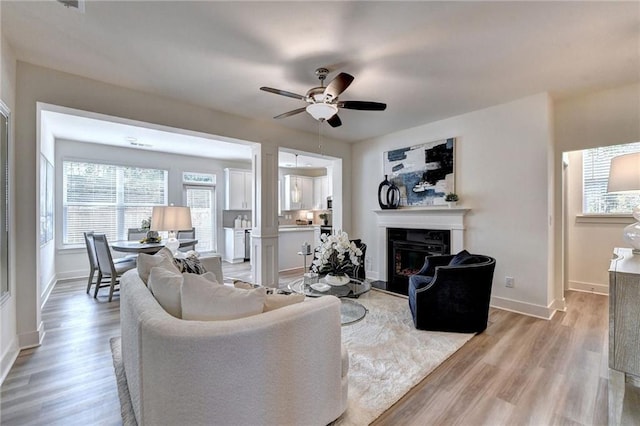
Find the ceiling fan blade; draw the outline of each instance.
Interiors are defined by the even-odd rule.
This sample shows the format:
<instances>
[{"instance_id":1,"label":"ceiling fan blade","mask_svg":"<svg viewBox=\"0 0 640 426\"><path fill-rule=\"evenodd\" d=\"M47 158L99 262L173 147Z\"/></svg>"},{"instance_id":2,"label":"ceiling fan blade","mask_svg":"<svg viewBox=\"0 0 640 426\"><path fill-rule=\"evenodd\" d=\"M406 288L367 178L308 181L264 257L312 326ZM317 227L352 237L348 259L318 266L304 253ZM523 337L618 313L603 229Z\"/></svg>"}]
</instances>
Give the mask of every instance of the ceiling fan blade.
<instances>
[{"instance_id":1,"label":"ceiling fan blade","mask_svg":"<svg viewBox=\"0 0 640 426\"><path fill-rule=\"evenodd\" d=\"M337 98L353 81L354 77L349 74L345 73L341 73L337 76L329 83L324 92L325 97L329 96L333 99Z\"/></svg>"},{"instance_id":2,"label":"ceiling fan blade","mask_svg":"<svg viewBox=\"0 0 640 426\"><path fill-rule=\"evenodd\" d=\"M284 96L302 100L305 100L305 96L286 91L278 89L267 87L260 87L260 90Z\"/></svg>"},{"instance_id":3,"label":"ceiling fan blade","mask_svg":"<svg viewBox=\"0 0 640 426\"><path fill-rule=\"evenodd\" d=\"M327 123L333 128L341 126L342 124L341 120L337 114L336 114L327 120Z\"/></svg>"},{"instance_id":4,"label":"ceiling fan blade","mask_svg":"<svg viewBox=\"0 0 640 426\"><path fill-rule=\"evenodd\" d=\"M288 117L294 115L298 114L305 111L306 109L306 107L302 107L279 115L274 117L274 119L279 119Z\"/></svg>"},{"instance_id":5,"label":"ceiling fan blade","mask_svg":"<svg viewBox=\"0 0 640 426\"><path fill-rule=\"evenodd\" d=\"M378 111L385 111L387 104L383 103L364 101L344 101L342 102L338 102L337 106L340 108L359 110Z\"/></svg>"}]
</instances>

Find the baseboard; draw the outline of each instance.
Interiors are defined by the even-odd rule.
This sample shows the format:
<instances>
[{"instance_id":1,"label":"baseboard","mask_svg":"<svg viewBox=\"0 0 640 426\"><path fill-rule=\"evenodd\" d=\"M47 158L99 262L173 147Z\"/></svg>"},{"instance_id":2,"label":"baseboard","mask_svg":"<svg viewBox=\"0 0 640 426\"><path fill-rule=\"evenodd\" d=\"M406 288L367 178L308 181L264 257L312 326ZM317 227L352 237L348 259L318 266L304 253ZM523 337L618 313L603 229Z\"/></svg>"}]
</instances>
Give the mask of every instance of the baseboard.
<instances>
[{"instance_id":1,"label":"baseboard","mask_svg":"<svg viewBox=\"0 0 640 426\"><path fill-rule=\"evenodd\" d=\"M577 281L573 281L569 280L568 283L568 289L570 290L586 292L605 295L609 295L609 286L607 285L591 283Z\"/></svg>"},{"instance_id":2,"label":"baseboard","mask_svg":"<svg viewBox=\"0 0 640 426\"><path fill-rule=\"evenodd\" d=\"M87 270L75 270L73 271L69 271L62 273L60 273L56 274L56 279L61 282L64 281L69 281L81 279L87 279L89 271Z\"/></svg>"},{"instance_id":3,"label":"baseboard","mask_svg":"<svg viewBox=\"0 0 640 426\"><path fill-rule=\"evenodd\" d=\"M533 304L500 297L492 296L490 305L495 308L510 311L516 313L547 320L551 319L556 310L557 309L552 308L553 303L548 306L538 305Z\"/></svg>"},{"instance_id":4,"label":"baseboard","mask_svg":"<svg viewBox=\"0 0 640 426\"><path fill-rule=\"evenodd\" d=\"M44 327L44 323L41 321L37 330L31 332L23 333L18 335L18 345L21 350L30 348L40 346L41 343L45 335Z\"/></svg>"},{"instance_id":5,"label":"baseboard","mask_svg":"<svg viewBox=\"0 0 640 426\"><path fill-rule=\"evenodd\" d=\"M2 385L8 374L11 368L15 362L18 356L20 351L17 342L17 338L15 335L12 340L7 349L0 360L0 385Z\"/></svg>"},{"instance_id":6,"label":"baseboard","mask_svg":"<svg viewBox=\"0 0 640 426\"><path fill-rule=\"evenodd\" d=\"M47 284L41 296L41 309L43 309L57 282L55 275Z\"/></svg>"}]
</instances>

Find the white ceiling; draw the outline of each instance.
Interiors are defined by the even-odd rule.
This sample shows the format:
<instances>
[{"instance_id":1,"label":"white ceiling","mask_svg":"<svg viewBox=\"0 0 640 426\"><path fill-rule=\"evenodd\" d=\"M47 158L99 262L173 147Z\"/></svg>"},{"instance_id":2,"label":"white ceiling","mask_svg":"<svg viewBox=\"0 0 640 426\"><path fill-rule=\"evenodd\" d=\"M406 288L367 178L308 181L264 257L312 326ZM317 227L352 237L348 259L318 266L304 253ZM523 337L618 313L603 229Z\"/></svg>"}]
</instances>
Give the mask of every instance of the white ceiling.
<instances>
[{"instance_id":1,"label":"white ceiling","mask_svg":"<svg viewBox=\"0 0 640 426\"><path fill-rule=\"evenodd\" d=\"M640 8L637 2L399 2L284 2L88 1L83 14L52 1L2 1L2 30L20 60L250 118L268 120L275 115L303 106L301 101L259 91L259 86L268 86L302 94L317 83L313 70L322 65L333 71L329 78L342 71L357 77L340 99L386 102L389 108L385 112L341 111L342 127L324 130L339 140L358 141L549 90L556 99L639 81ZM317 134L317 123L306 113L279 120L281 125Z\"/></svg>"}]
</instances>

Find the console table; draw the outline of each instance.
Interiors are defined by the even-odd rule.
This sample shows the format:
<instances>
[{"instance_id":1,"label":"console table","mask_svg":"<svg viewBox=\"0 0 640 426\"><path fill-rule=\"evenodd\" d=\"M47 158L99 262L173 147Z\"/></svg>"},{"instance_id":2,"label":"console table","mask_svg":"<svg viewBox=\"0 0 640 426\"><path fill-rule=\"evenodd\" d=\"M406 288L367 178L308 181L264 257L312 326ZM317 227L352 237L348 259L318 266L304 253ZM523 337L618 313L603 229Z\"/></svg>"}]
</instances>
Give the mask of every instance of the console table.
<instances>
[{"instance_id":1,"label":"console table","mask_svg":"<svg viewBox=\"0 0 640 426\"><path fill-rule=\"evenodd\" d=\"M631 248L615 248L609 271L609 368L609 425L630 424L637 424L640 418L640 267L640 255L633 255Z\"/></svg>"}]
</instances>

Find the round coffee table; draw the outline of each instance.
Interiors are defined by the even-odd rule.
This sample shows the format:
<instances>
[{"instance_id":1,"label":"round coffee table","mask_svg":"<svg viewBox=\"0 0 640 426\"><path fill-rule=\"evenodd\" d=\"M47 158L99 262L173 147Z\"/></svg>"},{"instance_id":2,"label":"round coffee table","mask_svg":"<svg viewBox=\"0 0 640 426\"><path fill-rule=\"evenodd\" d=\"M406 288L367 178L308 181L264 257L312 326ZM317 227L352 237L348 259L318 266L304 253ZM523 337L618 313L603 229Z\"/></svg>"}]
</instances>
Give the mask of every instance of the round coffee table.
<instances>
[{"instance_id":1,"label":"round coffee table","mask_svg":"<svg viewBox=\"0 0 640 426\"><path fill-rule=\"evenodd\" d=\"M366 317L367 309L361 304L351 299L356 298L372 289L369 282L351 278L350 282L342 286L323 286L324 282L321 278L317 284L305 284L304 278L300 278L291 282L288 286L290 291L310 297L319 297L332 295L341 299L341 325L347 325L352 324Z\"/></svg>"}]
</instances>

